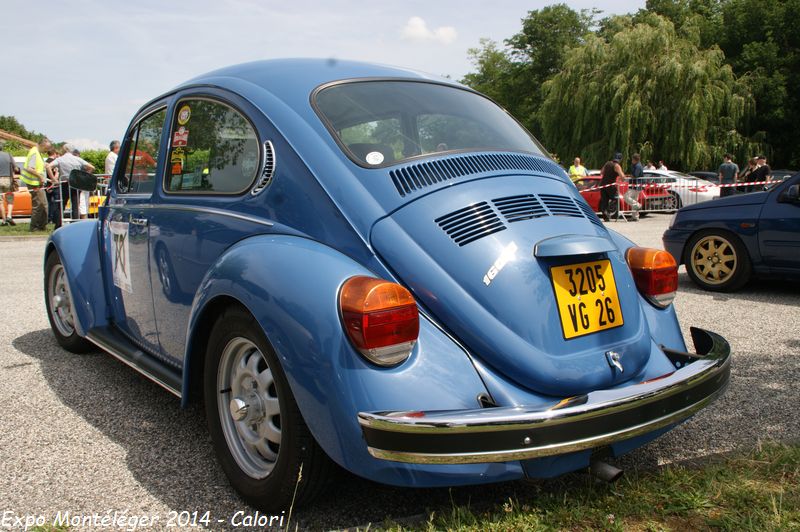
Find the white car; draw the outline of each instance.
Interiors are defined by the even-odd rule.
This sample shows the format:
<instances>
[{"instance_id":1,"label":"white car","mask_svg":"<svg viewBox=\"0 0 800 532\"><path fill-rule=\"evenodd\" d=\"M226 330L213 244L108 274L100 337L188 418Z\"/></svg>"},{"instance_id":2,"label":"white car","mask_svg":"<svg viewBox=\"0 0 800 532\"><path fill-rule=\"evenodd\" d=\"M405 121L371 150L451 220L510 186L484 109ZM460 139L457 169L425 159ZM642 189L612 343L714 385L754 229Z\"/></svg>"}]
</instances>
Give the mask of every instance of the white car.
<instances>
[{"instance_id":1,"label":"white car","mask_svg":"<svg viewBox=\"0 0 800 532\"><path fill-rule=\"evenodd\" d=\"M641 185L658 183L670 192L674 199L674 204L668 207L677 209L685 205L694 204L718 198L720 197L720 187L716 184L709 181L676 171L666 170L645 170Z\"/></svg>"}]
</instances>

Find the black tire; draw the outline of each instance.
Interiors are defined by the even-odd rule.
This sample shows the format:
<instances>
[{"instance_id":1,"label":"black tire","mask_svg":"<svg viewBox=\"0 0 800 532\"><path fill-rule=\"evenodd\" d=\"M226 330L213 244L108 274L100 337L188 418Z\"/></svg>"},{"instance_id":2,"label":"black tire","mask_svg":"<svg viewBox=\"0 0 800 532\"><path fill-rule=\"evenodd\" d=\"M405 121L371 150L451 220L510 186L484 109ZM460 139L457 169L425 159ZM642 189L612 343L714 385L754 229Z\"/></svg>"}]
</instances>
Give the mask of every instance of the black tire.
<instances>
[{"instance_id":1,"label":"black tire","mask_svg":"<svg viewBox=\"0 0 800 532\"><path fill-rule=\"evenodd\" d=\"M688 274L692 281L700 287L708 291L723 292L735 291L745 285L751 277L752 266L746 248L739 238L731 232L719 229L700 231L692 236L685 247L684 262Z\"/></svg>"},{"instance_id":2,"label":"black tire","mask_svg":"<svg viewBox=\"0 0 800 532\"><path fill-rule=\"evenodd\" d=\"M53 251L48 255L45 266L44 287L46 309L51 328L59 344L65 349L73 353L85 353L93 350L93 344L78 334L74 325L74 318L71 292L66 278L66 274L57 251Z\"/></svg>"},{"instance_id":3,"label":"black tire","mask_svg":"<svg viewBox=\"0 0 800 532\"><path fill-rule=\"evenodd\" d=\"M303 420L278 360L261 327L245 309L232 305L218 318L212 329L205 358L204 379L204 397L208 427L218 459L232 486L247 503L260 510L275 514L286 510L293 504L298 507L311 501L324 489L334 470L333 463L315 441ZM228 405L235 399L234 394L246 395L247 390L251 394L243 419L237 420ZM256 380L247 385L247 370L239 364L246 359L248 367L257 355ZM262 424L266 424L266 432L276 429L280 434L278 444L261 435ZM263 454L247 441L245 436L254 437L268 446ZM270 373L267 389L260 389L266 370ZM232 355L230 349L240 349L243 355ZM226 376L228 371L234 371L230 379ZM274 416L276 400L279 413ZM251 347L257 351L248 351Z\"/></svg>"},{"instance_id":4,"label":"black tire","mask_svg":"<svg viewBox=\"0 0 800 532\"><path fill-rule=\"evenodd\" d=\"M158 274L162 290L168 300L175 301L180 293L180 289L169 254L164 244L160 243L156 247L155 257Z\"/></svg>"}]
</instances>

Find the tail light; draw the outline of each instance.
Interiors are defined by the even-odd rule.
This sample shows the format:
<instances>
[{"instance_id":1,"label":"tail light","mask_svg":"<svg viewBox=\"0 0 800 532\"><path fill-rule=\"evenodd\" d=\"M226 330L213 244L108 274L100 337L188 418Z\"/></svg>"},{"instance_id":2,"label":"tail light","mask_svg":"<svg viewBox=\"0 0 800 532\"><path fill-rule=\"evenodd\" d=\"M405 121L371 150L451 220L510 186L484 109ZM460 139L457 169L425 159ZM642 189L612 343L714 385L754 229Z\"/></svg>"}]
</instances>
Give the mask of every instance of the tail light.
<instances>
[{"instance_id":1,"label":"tail light","mask_svg":"<svg viewBox=\"0 0 800 532\"><path fill-rule=\"evenodd\" d=\"M678 286L678 266L671 254L663 250L639 247L630 247L626 254L626 259L638 289L642 295L657 307L664 308L671 304L674 299Z\"/></svg>"},{"instance_id":2,"label":"tail light","mask_svg":"<svg viewBox=\"0 0 800 532\"><path fill-rule=\"evenodd\" d=\"M703 186L698 186L700 187L692 187L688 189L689 191L694 192L708 192L707 187Z\"/></svg>"},{"instance_id":3,"label":"tail light","mask_svg":"<svg viewBox=\"0 0 800 532\"><path fill-rule=\"evenodd\" d=\"M370 361L381 366L396 365L409 357L418 337L419 331L419 316L415 300L409 291L401 285L384 280L363 276L356 276L347 280L341 288L339 302L342 321L349 339L355 348Z\"/></svg>"}]
</instances>

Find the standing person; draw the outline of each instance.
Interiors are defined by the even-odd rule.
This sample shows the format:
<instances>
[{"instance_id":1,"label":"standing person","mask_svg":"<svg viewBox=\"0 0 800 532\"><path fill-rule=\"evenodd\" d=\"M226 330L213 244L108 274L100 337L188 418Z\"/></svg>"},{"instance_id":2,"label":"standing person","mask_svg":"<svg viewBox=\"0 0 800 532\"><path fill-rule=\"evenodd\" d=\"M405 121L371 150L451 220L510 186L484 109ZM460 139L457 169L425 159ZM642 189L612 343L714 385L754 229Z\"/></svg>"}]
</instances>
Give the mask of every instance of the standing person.
<instances>
[{"instance_id":1,"label":"standing person","mask_svg":"<svg viewBox=\"0 0 800 532\"><path fill-rule=\"evenodd\" d=\"M587 171L585 167L581 163L580 157L575 157L573 164L570 166L568 174L572 182L574 183L581 178L586 177Z\"/></svg>"},{"instance_id":2,"label":"standing person","mask_svg":"<svg viewBox=\"0 0 800 532\"><path fill-rule=\"evenodd\" d=\"M45 163L41 153L46 152L52 148L52 144L47 138L43 138L38 144L34 146L28 151L23 169L21 175L22 180L28 188L31 195L31 213L30 230L33 231L46 229L48 215L45 193L43 187L46 181L45 168Z\"/></svg>"},{"instance_id":3,"label":"standing person","mask_svg":"<svg viewBox=\"0 0 800 532\"><path fill-rule=\"evenodd\" d=\"M749 179L752 182L756 182L769 181L771 176L771 169L767 163L767 158L763 155L758 155L756 162L756 169L750 174ZM748 192L763 190L764 186L763 184L759 185L752 185L748 186Z\"/></svg>"},{"instance_id":4,"label":"standing person","mask_svg":"<svg viewBox=\"0 0 800 532\"><path fill-rule=\"evenodd\" d=\"M601 174L600 186L602 186L600 193L600 209L606 222L610 222L610 206L612 202L617 202L618 198L618 190L616 186L610 186L615 184L624 179L624 174L619 163L622 159L622 153L617 153L602 167ZM614 210L618 213L618 208Z\"/></svg>"},{"instance_id":5,"label":"standing person","mask_svg":"<svg viewBox=\"0 0 800 532\"><path fill-rule=\"evenodd\" d=\"M748 167L743 170L739 175L738 181L741 183L745 183L750 181L750 176L755 170L757 166L757 157L751 157L748 161ZM736 187L737 192L746 192L747 187L740 186Z\"/></svg>"},{"instance_id":6,"label":"standing person","mask_svg":"<svg viewBox=\"0 0 800 532\"><path fill-rule=\"evenodd\" d=\"M116 140L112 140L109 145L109 152L105 160L104 169L104 173L109 175L113 174L116 164L120 147L120 142Z\"/></svg>"},{"instance_id":7,"label":"standing person","mask_svg":"<svg viewBox=\"0 0 800 532\"><path fill-rule=\"evenodd\" d=\"M45 160L46 173L49 179L49 185L46 190L46 194L48 207L48 223L53 223L56 229L61 226L61 215L59 212L60 193L59 182L59 178L57 170L53 173L50 169L49 164L57 158L57 153L55 149L49 149L48 156Z\"/></svg>"},{"instance_id":8,"label":"standing person","mask_svg":"<svg viewBox=\"0 0 800 532\"><path fill-rule=\"evenodd\" d=\"M723 163L720 166L718 170L718 176L720 185L734 185L739 172L739 168L737 164L732 162L732 154L725 154ZM736 193L734 186L725 186L720 188L720 197L725 197Z\"/></svg>"},{"instance_id":9,"label":"standing person","mask_svg":"<svg viewBox=\"0 0 800 532\"><path fill-rule=\"evenodd\" d=\"M631 165L629 173L630 173L631 177L628 188L624 195L624 202L631 206L632 214L632 221L639 221L639 212L641 209L641 205L638 200L639 194L639 187L640 183L639 178L643 177L644 171L641 162L641 158L638 153L634 153L631 157Z\"/></svg>"},{"instance_id":10,"label":"standing person","mask_svg":"<svg viewBox=\"0 0 800 532\"><path fill-rule=\"evenodd\" d=\"M8 153L2 150L2 146L0 146L0 225L16 225L12 218L11 212L13 209L13 194L15 187L14 161L12 156ZM9 212L6 213L4 197L9 205Z\"/></svg>"},{"instance_id":11,"label":"standing person","mask_svg":"<svg viewBox=\"0 0 800 532\"><path fill-rule=\"evenodd\" d=\"M72 154L72 147L65 144L62 148L62 155L47 165L50 170L57 169L60 175L67 179L71 171L75 169L90 172L94 171L95 167L83 159ZM88 210L86 204L80 196L80 191L76 189L70 189L71 216L73 220L88 218L87 217Z\"/></svg>"},{"instance_id":12,"label":"standing person","mask_svg":"<svg viewBox=\"0 0 800 532\"><path fill-rule=\"evenodd\" d=\"M659 160L658 170L667 171L668 169L663 160Z\"/></svg>"}]
</instances>

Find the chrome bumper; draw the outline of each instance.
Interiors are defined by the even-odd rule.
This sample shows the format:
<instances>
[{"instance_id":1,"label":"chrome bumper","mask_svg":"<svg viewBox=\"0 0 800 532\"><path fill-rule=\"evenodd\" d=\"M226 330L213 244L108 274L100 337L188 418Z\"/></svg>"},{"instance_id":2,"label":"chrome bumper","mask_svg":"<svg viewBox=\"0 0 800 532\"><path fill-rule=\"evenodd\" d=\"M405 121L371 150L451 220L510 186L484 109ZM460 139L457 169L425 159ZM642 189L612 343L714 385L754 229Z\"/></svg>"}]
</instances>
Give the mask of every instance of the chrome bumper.
<instances>
[{"instance_id":1,"label":"chrome bumper","mask_svg":"<svg viewBox=\"0 0 800 532\"><path fill-rule=\"evenodd\" d=\"M415 412L361 412L357 416L370 453L375 458L399 462L429 464L458 464L514 461L566 453L606 445L650 432L686 419L715 400L728 385L730 372L730 347L725 339L711 332L692 328L692 336L698 355L663 349L679 369L655 379L617 389L597 391L563 400L549 407L505 407L465 410Z\"/></svg>"}]
</instances>

